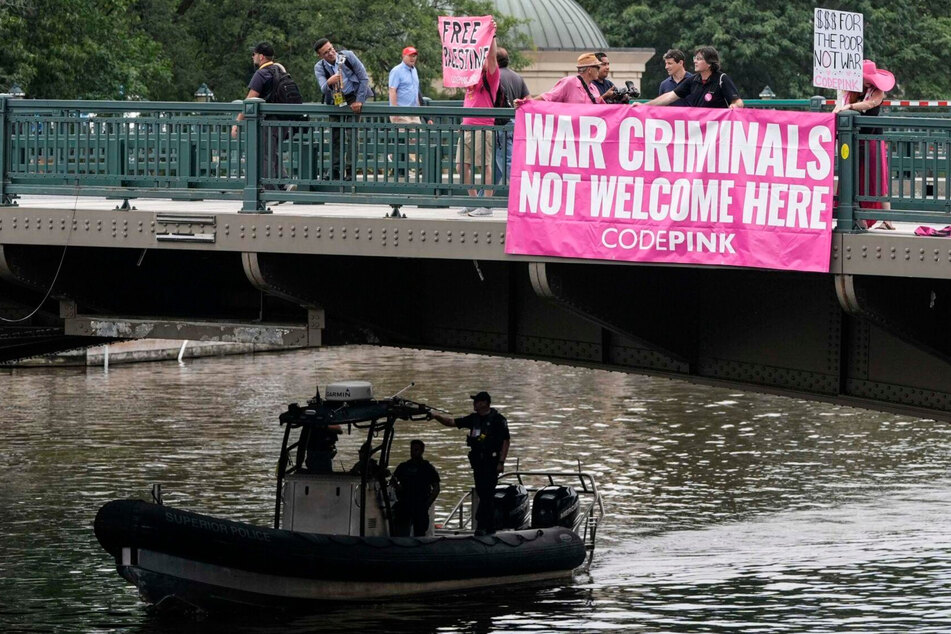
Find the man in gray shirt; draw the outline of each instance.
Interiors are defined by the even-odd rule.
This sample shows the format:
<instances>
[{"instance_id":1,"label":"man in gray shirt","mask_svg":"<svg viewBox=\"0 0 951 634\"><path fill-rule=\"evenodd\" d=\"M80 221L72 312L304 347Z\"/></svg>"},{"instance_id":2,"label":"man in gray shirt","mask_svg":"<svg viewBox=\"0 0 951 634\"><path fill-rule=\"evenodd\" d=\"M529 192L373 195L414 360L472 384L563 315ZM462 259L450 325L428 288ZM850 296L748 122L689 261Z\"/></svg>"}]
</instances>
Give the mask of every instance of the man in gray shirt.
<instances>
[{"instance_id":1,"label":"man in gray shirt","mask_svg":"<svg viewBox=\"0 0 951 634\"><path fill-rule=\"evenodd\" d=\"M507 121L503 130L496 132L494 170L494 183L509 182L509 170L510 170L515 123L514 118ZM522 77L514 71L508 68L509 58L506 49L499 47L496 55L500 71L500 88L505 94L508 108L513 106L515 100L528 97L530 93Z\"/></svg>"}]
</instances>

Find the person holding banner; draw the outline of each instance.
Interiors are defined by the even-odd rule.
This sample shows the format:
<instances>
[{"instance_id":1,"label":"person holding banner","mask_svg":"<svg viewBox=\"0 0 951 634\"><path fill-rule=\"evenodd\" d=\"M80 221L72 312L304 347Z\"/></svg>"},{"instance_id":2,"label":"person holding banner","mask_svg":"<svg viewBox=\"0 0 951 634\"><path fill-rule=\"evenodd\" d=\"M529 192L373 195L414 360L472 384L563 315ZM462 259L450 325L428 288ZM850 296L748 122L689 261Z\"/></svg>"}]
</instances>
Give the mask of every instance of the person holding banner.
<instances>
[{"instance_id":1,"label":"person holding banner","mask_svg":"<svg viewBox=\"0 0 951 634\"><path fill-rule=\"evenodd\" d=\"M696 107L737 109L745 106L733 81L720 70L719 54L715 48L711 46L697 48L693 61L696 74L692 77L685 80L674 89L649 101L645 105L670 105L683 98L688 106Z\"/></svg>"},{"instance_id":2,"label":"person holding banner","mask_svg":"<svg viewBox=\"0 0 951 634\"><path fill-rule=\"evenodd\" d=\"M577 75L564 77L558 81L552 89L534 98L543 101L567 103L598 104L604 104L604 100L594 82L598 79L601 69L601 63L594 53L585 53L577 58ZM533 99L531 96L526 98L515 100L514 104L516 108Z\"/></svg>"},{"instance_id":3,"label":"person holding banner","mask_svg":"<svg viewBox=\"0 0 951 634\"><path fill-rule=\"evenodd\" d=\"M493 130L480 131L463 129L457 148L456 160L463 183L473 185L473 165L481 166L483 184L492 181L492 165L494 161L494 134ZM500 89L500 71L497 58L497 44L493 35L477 82L467 87L463 105L464 108L493 108ZM494 126L495 122L494 117L462 117L462 126ZM458 214L473 216L488 216L492 214L492 210L486 207L465 206ZM484 195L484 190L472 188L467 191L474 198ZM495 33L495 21L490 24L491 31Z\"/></svg>"},{"instance_id":4,"label":"person holding banner","mask_svg":"<svg viewBox=\"0 0 951 634\"><path fill-rule=\"evenodd\" d=\"M878 69L873 61L865 59L863 63L863 92L844 91L833 112L852 111L865 116L878 116L885 93L894 87L895 79L892 73L883 69ZM885 141L881 141L862 141L858 156L859 174L858 195L877 196L888 196L889 171ZM890 202L869 201L861 203L863 208L880 209L890 209ZM871 128L862 132L873 135L882 135L882 128ZM887 221L882 221L881 229L894 229L893 225ZM866 228L870 228L878 221L865 219Z\"/></svg>"}]
</instances>

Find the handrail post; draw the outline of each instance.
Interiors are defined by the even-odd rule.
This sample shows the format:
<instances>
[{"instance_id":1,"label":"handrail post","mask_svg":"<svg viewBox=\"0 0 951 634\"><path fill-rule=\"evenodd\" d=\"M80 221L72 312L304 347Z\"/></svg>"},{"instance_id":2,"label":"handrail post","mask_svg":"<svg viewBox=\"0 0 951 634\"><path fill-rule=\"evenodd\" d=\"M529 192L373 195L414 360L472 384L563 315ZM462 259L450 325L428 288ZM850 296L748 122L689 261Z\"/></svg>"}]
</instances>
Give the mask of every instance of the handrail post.
<instances>
[{"instance_id":1,"label":"handrail post","mask_svg":"<svg viewBox=\"0 0 951 634\"><path fill-rule=\"evenodd\" d=\"M244 191L244 202L241 212L252 213L266 212L267 210L261 198L260 177L261 153L261 130L259 109L264 100L259 98L253 98L242 101L245 126L246 163L245 168L246 179Z\"/></svg>"},{"instance_id":2,"label":"handrail post","mask_svg":"<svg viewBox=\"0 0 951 634\"><path fill-rule=\"evenodd\" d=\"M0 207L16 206L17 204L11 195L6 192L7 175L7 156L10 149L10 136L7 124L7 101L8 97L5 95L0 95Z\"/></svg>"},{"instance_id":3,"label":"handrail post","mask_svg":"<svg viewBox=\"0 0 951 634\"><path fill-rule=\"evenodd\" d=\"M857 128L855 124L855 113L851 111L844 111L837 114L836 120L838 157L838 202L835 216L837 221L835 231L840 232L850 233L856 230L853 212L855 208L855 190L857 166L856 155L857 149Z\"/></svg>"}]
</instances>

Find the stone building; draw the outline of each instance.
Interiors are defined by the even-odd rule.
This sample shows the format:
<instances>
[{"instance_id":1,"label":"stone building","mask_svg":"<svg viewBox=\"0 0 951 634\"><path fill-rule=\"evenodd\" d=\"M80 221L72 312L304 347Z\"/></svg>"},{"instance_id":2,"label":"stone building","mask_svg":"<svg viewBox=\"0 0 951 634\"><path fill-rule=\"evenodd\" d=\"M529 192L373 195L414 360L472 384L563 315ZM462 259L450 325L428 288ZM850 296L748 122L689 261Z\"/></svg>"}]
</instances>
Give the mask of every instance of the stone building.
<instances>
[{"instance_id":1,"label":"stone building","mask_svg":"<svg viewBox=\"0 0 951 634\"><path fill-rule=\"evenodd\" d=\"M573 0L491 0L498 12L525 21L518 29L534 43L534 48L521 51L532 63L528 66L519 70L533 96L551 88L558 79L575 72L575 63L580 53L603 51L610 56L612 81L623 86L625 81L630 80L639 88L646 64L655 53L654 48L610 48L602 32L586 11Z\"/></svg>"}]
</instances>

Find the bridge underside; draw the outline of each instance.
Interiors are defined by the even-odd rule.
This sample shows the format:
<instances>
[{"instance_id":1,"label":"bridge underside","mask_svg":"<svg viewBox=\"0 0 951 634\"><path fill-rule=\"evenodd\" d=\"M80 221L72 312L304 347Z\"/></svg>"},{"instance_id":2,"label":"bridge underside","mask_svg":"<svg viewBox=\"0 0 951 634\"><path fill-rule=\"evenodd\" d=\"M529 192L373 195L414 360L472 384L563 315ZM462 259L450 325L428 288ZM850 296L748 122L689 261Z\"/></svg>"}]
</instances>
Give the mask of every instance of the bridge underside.
<instances>
[{"instance_id":1,"label":"bridge underside","mask_svg":"<svg viewBox=\"0 0 951 634\"><path fill-rule=\"evenodd\" d=\"M0 361L122 338L169 337L313 345L364 343L473 352L550 360L616 370L676 376L951 420L951 280L785 273L726 269L396 258L70 247L64 259L59 247L8 245L0 249L0 317L21 317L40 304L44 308L30 319L0 328ZM42 302L52 280L57 279L48 300Z\"/></svg>"}]
</instances>

